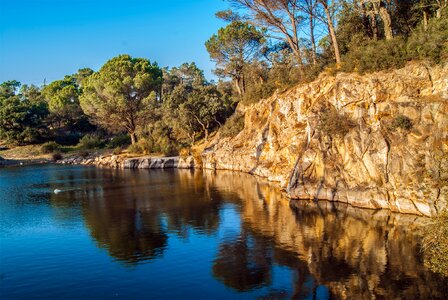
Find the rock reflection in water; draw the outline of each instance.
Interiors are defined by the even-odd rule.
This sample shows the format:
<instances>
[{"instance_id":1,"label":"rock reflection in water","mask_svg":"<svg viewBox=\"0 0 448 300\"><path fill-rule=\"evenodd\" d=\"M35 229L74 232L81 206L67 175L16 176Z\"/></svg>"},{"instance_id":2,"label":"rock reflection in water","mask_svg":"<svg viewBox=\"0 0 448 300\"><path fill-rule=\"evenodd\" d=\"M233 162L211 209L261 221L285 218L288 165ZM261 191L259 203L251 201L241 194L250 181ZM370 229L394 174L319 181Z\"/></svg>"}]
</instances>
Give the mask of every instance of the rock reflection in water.
<instances>
[{"instance_id":1,"label":"rock reflection in water","mask_svg":"<svg viewBox=\"0 0 448 300\"><path fill-rule=\"evenodd\" d=\"M448 289L448 282L424 268L419 245L419 227L428 220L414 216L394 214L384 210L379 211L360 209L339 203L319 202L317 205L308 201L290 201L284 198L278 190L247 175L224 172L217 172L213 175L207 172L208 183L220 189L232 188L241 200L242 236L255 238L251 245L264 245L259 241L268 239L270 251L253 247L251 255L246 255L244 251L220 251L217 263L228 260L233 262L232 257L246 256L243 262L250 261L251 257L265 256L264 265L257 270L268 270L274 264L284 265L296 270L295 296L303 297L315 295L317 285L324 285L330 289L331 294L339 298L357 299L378 298L394 298L417 299L443 298ZM242 263L243 270L237 268L235 263L228 263L226 267L220 263L220 269L225 270L224 274L232 277L222 281L232 286L232 282L239 282L240 286L249 281L239 278L251 270ZM269 279L269 270L264 279L260 280L260 284ZM238 249L234 246L231 250Z\"/></svg>"},{"instance_id":2,"label":"rock reflection in water","mask_svg":"<svg viewBox=\"0 0 448 300\"><path fill-rule=\"evenodd\" d=\"M358 209L338 203L320 202L316 205L307 201L288 201L278 189L247 174L223 171L202 171L176 170L166 171L86 169L83 180L75 178L59 178L67 184L62 189L75 186L79 189L70 193L77 193L83 217L92 237L116 259L127 264L134 264L163 256L173 235L184 240L192 230L197 234L216 238L218 245L210 271L216 279L236 291L243 292L271 286L275 267L287 267L293 275L289 288L284 290L268 290L266 298L280 298L285 297L302 298L331 297L353 299L380 298L397 298L416 299L443 298L448 289L448 282L424 268L419 248L419 226L426 220L414 216L393 214L388 212ZM225 205L233 205L240 216L238 232L222 236L218 234L222 225L221 213ZM63 193L52 196L52 203L56 206L72 198Z\"/></svg>"}]
</instances>

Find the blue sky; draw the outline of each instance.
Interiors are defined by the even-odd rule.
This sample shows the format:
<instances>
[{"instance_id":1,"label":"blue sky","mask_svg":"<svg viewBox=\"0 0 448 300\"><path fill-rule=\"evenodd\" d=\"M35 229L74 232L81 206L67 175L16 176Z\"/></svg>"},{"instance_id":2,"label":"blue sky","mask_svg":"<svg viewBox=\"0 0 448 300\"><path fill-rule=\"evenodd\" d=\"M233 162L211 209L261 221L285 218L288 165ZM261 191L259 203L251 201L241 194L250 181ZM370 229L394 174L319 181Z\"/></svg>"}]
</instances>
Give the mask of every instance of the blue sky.
<instances>
[{"instance_id":1,"label":"blue sky","mask_svg":"<svg viewBox=\"0 0 448 300\"><path fill-rule=\"evenodd\" d=\"M119 54L129 54L135 57L144 57L157 62L161 66L177 66L184 62L195 61L211 80L213 65L203 44L209 37L225 24L213 16L216 11L228 8L228 4L222 0L59 0L0 0L0 82L13 79L25 83L41 85L45 77L47 83L61 78L65 75L75 73L79 68L88 67L97 70L109 59Z\"/></svg>"}]
</instances>

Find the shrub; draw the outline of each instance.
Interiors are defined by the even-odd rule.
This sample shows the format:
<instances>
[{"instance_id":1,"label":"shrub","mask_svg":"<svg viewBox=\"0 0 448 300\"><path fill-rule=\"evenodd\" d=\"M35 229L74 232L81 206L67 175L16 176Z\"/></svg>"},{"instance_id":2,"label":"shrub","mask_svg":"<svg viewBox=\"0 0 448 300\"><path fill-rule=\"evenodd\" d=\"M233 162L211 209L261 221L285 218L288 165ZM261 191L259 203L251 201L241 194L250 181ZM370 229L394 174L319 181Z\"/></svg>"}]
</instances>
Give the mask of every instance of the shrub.
<instances>
[{"instance_id":1,"label":"shrub","mask_svg":"<svg viewBox=\"0 0 448 300\"><path fill-rule=\"evenodd\" d=\"M332 108L332 109L325 110L321 112L319 122L318 129L322 131L325 134L329 136L335 136L344 137L356 124L350 119L348 117L338 113L336 109Z\"/></svg>"},{"instance_id":2,"label":"shrub","mask_svg":"<svg viewBox=\"0 0 448 300\"><path fill-rule=\"evenodd\" d=\"M424 237L422 243L422 248L424 256L424 264L429 268L435 272L442 274L444 276L448 277L448 211L446 210L440 213L433 221L431 224L427 225L424 231Z\"/></svg>"},{"instance_id":3,"label":"shrub","mask_svg":"<svg viewBox=\"0 0 448 300\"><path fill-rule=\"evenodd\" d=\"M114 147L113 153L114 155L118 155L121 154L122 150L122 148L120 147L116 147L115 149Z\"/></svg>"},{"instance_id":4,"label":"shrub","mask_svg":"<svg viewBox=\"0 0 448 300\"><path fill-rule=\"evenodd\" d=\"M362 73L373 72L387 69L403 67L409 59L406 50L406 40L400 37L397 37L391 40L381 40L375 41L373 40L365 41L361 44L356 43L350 47L350 51L343 57L342 61L341 70L346 72L357 71L362 74Z\"/></svg>"},{"instance_id":5,"label":"shrub","mask_svg":"<svg viewBox=\"0 0 448 300\"><path fill-rule=\"evenodd\" d=\"M128 134L120 134L116 136L115 136L108 142L107 147L112 149L116 149L118 147L125 147L131 144L131 140Z\"/></svg>"},{"instance_id":6,"label":"shrub","mask_svg":"<svg viewBox=\"0 0 448 300\"><path fill-rule=\"evenodd\" d=\"M137 143L136 144L132 144L128 146L127 151L128 149L128 152L132 153L137 154L141 153L141 149Z\"/></svg>"},{"instance_id":7,"label":"shrub","mask_svg":"<svg viewBox=\"0 0 448 300\"><path fill-rule=\"evenodd\" d=\"M266 82L268 83L255 84L251 86L248 87L246 92L242 97L241 101L242 103L247 105L259 102L261 100L269 97L274 93L275 89L270 82Z\"/></svg>"},{"instance_id":8,"label":"shrub","mask_svg":"<svg viewBox=\"0 0 448 300\"><path fill-rule=\"evenodd\" d=\"M59 151L61 148L59 144L55 142L51 141L52 142L47 142L42 145L40 150L41 150L42 153L47 154L52 153L56 151Z\"/></svg>"},{"instance_id":9,"label":"shrub","mask_svg":"<svg viewBox=\"0 0 448 300\"><path fill-rule=\"evenodd\" d=\"M235 112L232 116L228 118L224 125L221 128L220 133L222 137L234 137L240 133L244 128L244 114L238 113L240 112Z\"/></svg>"},{"instance_id":10,"label":"shrub","mask_svg":"<svg viewBox=\"0 0 448 300\"><path fill-rule=\"evenodd\" d=\"M413 124L411 120L407 117L403 115L399 115L395 117L392 123L392 127L395 128L400 128L406 131L408 131L412 129L413 128Z\"/></svg>"},{"instance_id":11,"label":"shrub","mask_svg":"<svg viewBox=\"0 0 448 300\"><path fill-rule=\"evenodd\" d=\"M53 161L58 161L62 159L63 158L61 153L57 152L53 154L52 157Z\"/></svg>"},{"instance_id":12,"label":"shrub","mask_svg":"<svg viewBox=\"0 0 448 300\"><path fill-rule=\"evenodd\" d=\"M170 143L161 147L161 150L162 154L169 157L170 156L175 156L179 155L179 151L176 146L172 143Z\"/></svg>"},{"instance_id":13,"label":"shrub","mask_svg":"<svg viewBox=\"0 0 448 300\"><path fill-rule=\"evenodd\" d=\"M104 146L104 141L99 135L93 134L87 134L81 138L77 146L82 149L95 149L100 148Z\"/></svg>"},{"instance_id":14,"label":"shrub","mask_svg":"<svg viewBox=\"0 0 448 300\"><path fill-rule=\"evenodd\" d=\"M424 30L423 26L418 27L408 39L407 50L412 58L423 59L428 59L435 63L439 63L447 59L448 59L448 15L446 15L441 18L434 18L430 20L427 30Z\"/></svg>"}]
</instances>

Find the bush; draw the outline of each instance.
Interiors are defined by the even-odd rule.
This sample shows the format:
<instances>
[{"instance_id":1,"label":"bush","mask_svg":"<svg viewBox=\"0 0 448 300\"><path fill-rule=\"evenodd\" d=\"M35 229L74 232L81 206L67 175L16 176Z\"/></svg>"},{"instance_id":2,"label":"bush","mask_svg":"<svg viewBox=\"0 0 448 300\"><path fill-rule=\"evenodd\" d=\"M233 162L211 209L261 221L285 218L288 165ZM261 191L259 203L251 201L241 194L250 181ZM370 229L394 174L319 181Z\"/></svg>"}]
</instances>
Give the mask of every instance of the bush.
<instances>
[{"instance_id":1,"label":"bush","mask_svg":"<svg viewBox=\"0 0 448 300\"><path fill-rule=\"evenodd\" d=\"M349 132L351 128L355 127L355 123L350 119L348 117L338 113L336 109L332 108L332 109L325 110L321 112L320 117L318 128L320 130L325 134L329 136L336 136L343 137Z\"/></svg>"},{"instance_id":2,"label":"bush","mask_svg":"<svg viewBox=\"0 0 448 300\"><path fill-rule=\"evenodd\" d=\"M168 157L171 156L175 156L179 155L179 151L175 145L173 144L175 143L169 143L161 147L161 150L162 154Z\"/></svg>"},{"instance_id":3,"label":"bush","mask_svg":"<svg viewBox=\"0 0 448 300\"><path fill-rule=\"evenodd\" d=\"M422 248L424 255L424 264L433 271L441 274L444 276L448 277L448 211L446 210L436 217L433 222L426 227L424 231L424 237L422 243L423 247Z\"/></svg>"},{"instance_id":4,"label":"bush","mask_svg":"<svg viewBox=\"0 0 448 300\"><path fill-rule=\"evenodd\" d=\"M61 147L58 143L51 141L52 142L47 142L42 145L40 150L41 150L42 153L47 154L52 153L61 149Z\"/></svg>"},{"instance_id":5,"label":"bush","mask_svg":"<svg viewBox=\"0 0 448 300\"><path fill-rule=\"evenodd\" d=\"M137 143L136 144L132 144L127 147L127 151L131 153L138 154L142 153L141 149Z\"/></svg>"},{"instance_id":6,"label":"bush","mask_svg":"<svg viewBox=\"0 0 448 300\"><path fill-rule=\"evenodd\" d=\"M118 147L125 147L131 144L131 140L128 134L121 134L116 136L115 136L108 142L107 147L112 149L116 149Z\"/></svg>"},{"instance_id":7,"label":"bush","mask_svg":"<svg viewBox=\"0 0 448 300\"><path fill-rule=\"evenodd\" d=\"M407 117L403 115L399 115L394 118L392 125L393 128L400 128L406 131L410 131L413 127L413 124L411 120Z\"/></svg>"},{"instance_id":8,"label":"bush","mask_svg":"<svg viewBox=\"0 0 448 300\"><path fill-rule=\"evenodd\" d=\"M104 145L104 141L99 135L93 134L87 134L81 138L77 146L81 149L95 149L102 148Z\"/></svg>"},{"instance_id":9,"label":"bush","mask_svg":"<svg viewBox=\"0 0 448 300\"><path fill-rule=\"evenodd\" d=\"M362 74L363 73L373 72L387 69L403 67L409 59L406 50L406 40L400 37L397 37L391 40L380 40L376 41L372 40L362 42L362 44L355 43L351 45L350 50L347 54L343 56L342 61L341 70L347 72L357 71Z\"/></svg>"},{"instance_id":10,"label":"bush","mask_svg":"<svg viewBox=\"0 0 448 300\"><path fill-rule=\"evenodd\" d=\"M62 159L63 158L61 153L57 152L58 153L54 153L52 156L53 161L58 161Z\"/></svg>"},{"instance_id":11,"label":"bush","mask_svg":"<svg viewBox=\"0 0 448 300\"><path fill-rule=\"evenodd\" d=\"M246 92L242 97L241 102L246 105L247 105L259 102L260 100L265 99L269 97L274 93L275 89L268 81L267 83L255 84L251 86L248 87Z\"/></svg>"},{"instance_id":12,"label":"bush","mask_svg":"<svg viewBox=\"0 0 448 300\"><path fill-rule=\"evenodd\" d=\"M120 147L116 147L115 149L114 147L113 153L114 155L118 155L121 154L122 150L122 148Z\"/></svg>"},{"instance_id":13,"label":"bush","mask_svg":"<svg viewBox=\"0 0 448 300\"><path fill-rule=\"evenodd\" d=\"M407 51L412 58L421 59L428 59L435 63L439 63L448 59L448 14L438 19L435 18L430 20L427 30L424 30L423 26L421 26L409 37L407 45Z\"/></svg>"},{"instance_id":14,"label":"bush","mask_svg":"<svg viewBox=\"0 0 448 300\"><path fill-rule=\"evenodd\" d=\"M220 133L222 137L234 137L240 133L244 128L244 114L238 113L240 112L235 112L232 116L228 118L224 125L220 128Z\"/></svg>"}]
</instances>

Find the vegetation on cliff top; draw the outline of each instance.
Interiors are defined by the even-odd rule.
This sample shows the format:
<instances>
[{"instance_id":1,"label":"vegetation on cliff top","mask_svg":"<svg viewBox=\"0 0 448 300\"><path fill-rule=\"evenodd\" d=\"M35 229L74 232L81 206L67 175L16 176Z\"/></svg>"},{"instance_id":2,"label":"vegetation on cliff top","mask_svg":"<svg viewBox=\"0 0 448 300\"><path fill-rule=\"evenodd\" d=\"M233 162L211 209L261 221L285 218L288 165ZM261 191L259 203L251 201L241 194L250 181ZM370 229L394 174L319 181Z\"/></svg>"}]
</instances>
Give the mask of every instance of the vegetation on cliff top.
<instances>
[{"instance_id":1,"label":"vegetation on cliff top","mask_svg":"<svg viewBox=\"0 0 448 300\"><path fill-rule=\"evenodd\" d=\"M162 68L145 58L134 58L128 55L121 55L111 59L97 72L86 68L42 87L23 85L13 80L2 83L0 87L0 138L10 143L25 145L53 141L61 145L75 145L81 141L80 148L93 136L102 141L94 147L110 145L115 136L128 135L135 151L173 153L189 147L200 139L207 139L213 131L223 126L223 136L235 136L242 128L243 115L232 116L238 103L249 104L269 96L276 90L282 91L293 85L312 80L321 72L356 71L361 73L400 67L411 59L424 59L434 63L444 63L448 57L448 1L430 0L366 0L362 1L340 0L288 0L280 1L228 0L231 9L215 14L228 23L204 43L212 59L216 62L217 83L208 81L194 63L185 63L178 67ZM330 125L340 120L323 113L322 127L326 124L339 132L348 130ZM397 127L407 129L410 125L403 119L397 119Z\"/></svg>"}]
</instances>

